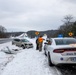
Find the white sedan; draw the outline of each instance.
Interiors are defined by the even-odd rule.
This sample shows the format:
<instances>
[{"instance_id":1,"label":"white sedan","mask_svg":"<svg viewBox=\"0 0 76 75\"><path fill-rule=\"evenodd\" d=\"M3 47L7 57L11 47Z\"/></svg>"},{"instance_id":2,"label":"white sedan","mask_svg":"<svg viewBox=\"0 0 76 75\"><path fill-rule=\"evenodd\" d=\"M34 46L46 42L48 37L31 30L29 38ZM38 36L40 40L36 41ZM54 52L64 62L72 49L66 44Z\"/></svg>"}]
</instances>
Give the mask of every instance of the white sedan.
<instances>
[{"instance_id":1,"label":"white sedan","mask_svg":"<svg viewBox=\"0 0 76 75\"><path fill-rule=\"evenodd\" d=\"M48 63L50 66L62 64L76 64L76 39L74 38L50 38L46 43L45 41L44 50L46 56L47 54L48 59Z\"/></svg>"}]
</instances>

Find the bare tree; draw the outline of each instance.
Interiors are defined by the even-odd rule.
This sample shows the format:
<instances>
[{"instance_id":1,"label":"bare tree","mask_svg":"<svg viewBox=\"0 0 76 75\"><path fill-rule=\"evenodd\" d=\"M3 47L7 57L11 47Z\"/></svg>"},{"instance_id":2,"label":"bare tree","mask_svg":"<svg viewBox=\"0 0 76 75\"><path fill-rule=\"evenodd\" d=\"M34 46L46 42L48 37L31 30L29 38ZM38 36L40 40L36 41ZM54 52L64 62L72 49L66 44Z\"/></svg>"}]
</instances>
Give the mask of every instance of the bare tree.
<instances>
[{"instance_id":1,"label":"bare tree","mask_svg":"<svg viewBox=\"0 0 76 75\"><path fill-rule=\"evenodd\" d=\"M0 26L0 38L4 38L7 37L6 32L7 31L6 28L1 25Z\"/></svg>"},{"instance_id":2,"label":"bare tree","mask_svg":"<svg viewBox=\"0 0 76 75\"><path fill-rule=\"evenodd\" d=\"M0 32L2 33L6 32L6 28L1 25L0 26Z\"/></svg>"},{"instance_id":3,"label":"bare tree","mask_svg":"<svg viewBox=\"0 0 76 75\"><path fill-rule=\"evenodd\" d=\"M68 33L71 32L72 32L72 26L74 22L72 21L73 17L72 15L67 15L63 18L62 23L63 21L63 25L60 26L58 30L60 31L58 32L64 35L64 36L68 36Z\"/></svg>"},{"instance_id":4,"label":"bare tree","mask_svg":"<svg viewBox=\"0 0 76 75\"><path fill-rule=\"evenodd\" d=\"M71 15L66 15L62 21L65 23L63 24L69 25L71 22L73 18L73 16Z\"/></svg>"}]
</instances>

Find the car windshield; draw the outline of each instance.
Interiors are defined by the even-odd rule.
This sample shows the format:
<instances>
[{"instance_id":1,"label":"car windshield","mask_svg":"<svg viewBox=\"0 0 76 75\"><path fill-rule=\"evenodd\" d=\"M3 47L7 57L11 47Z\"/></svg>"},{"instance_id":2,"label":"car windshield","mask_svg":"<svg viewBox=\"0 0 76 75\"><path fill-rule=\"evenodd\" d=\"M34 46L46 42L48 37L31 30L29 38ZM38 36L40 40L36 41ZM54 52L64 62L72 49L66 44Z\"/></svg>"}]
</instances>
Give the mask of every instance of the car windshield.
<instances>
[{"instance_id":1,"label":"car windshield","mask_svg":"<svg viewBox=\"0 0 76 75\"><path fill-rule=\"evenodd\" d=\"M20 41L25 42L29 42L27 39L23 39Z\"/></svg>"},{"instance_id":2,"label":"car windshield","mask_svg":"<svg viewBox=\"0 0 76 75\"><path fill-rule=\"evenodd\" d=\"M56 46L57 45L67 45L72 44L76 44L76 39L55 39Z\"/></svg>"}]
</instances>

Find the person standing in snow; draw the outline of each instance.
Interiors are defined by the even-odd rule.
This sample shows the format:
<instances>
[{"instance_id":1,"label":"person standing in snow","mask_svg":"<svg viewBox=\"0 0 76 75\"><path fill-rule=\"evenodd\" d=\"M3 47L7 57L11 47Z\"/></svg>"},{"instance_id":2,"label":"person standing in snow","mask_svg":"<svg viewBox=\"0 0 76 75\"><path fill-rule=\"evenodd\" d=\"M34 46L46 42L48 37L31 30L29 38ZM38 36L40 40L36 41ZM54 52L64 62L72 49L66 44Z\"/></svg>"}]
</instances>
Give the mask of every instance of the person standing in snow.
<instances>
[{"instance_id":1,"label":"person standing in snow","mask_svg":"<svg viewBox=\"0 0 76 75\"><path fill-rule=\"evenodd\" d=\"M39 50L39 46L38 37L36 40L36 50Z\"/></svg>"},{"instance_id":2,"label":"person standing in snow","mask_svg":"<svg viewBox=\"0 0 76 75\"><path fill-rule=\"evenodd\" d=\"M43 51L42 50L43 39L44 40L41 35L38 39L39 47L39 51Z\"/></svg>"}]
</instances>

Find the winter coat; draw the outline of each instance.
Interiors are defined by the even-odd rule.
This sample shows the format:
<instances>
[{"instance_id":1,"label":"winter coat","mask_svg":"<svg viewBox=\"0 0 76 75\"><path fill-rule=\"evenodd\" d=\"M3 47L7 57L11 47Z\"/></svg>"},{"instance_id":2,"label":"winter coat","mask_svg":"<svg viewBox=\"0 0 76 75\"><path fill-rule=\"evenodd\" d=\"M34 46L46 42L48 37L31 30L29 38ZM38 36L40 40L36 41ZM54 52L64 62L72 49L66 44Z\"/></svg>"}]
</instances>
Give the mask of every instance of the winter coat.
<instances>
[{"instance_id":1,"label":"winter coat","mask_svg":"<svg viewBox=\"0 0 76 75\"><path fill-rule=\"evenodd\" d=\"M39 37L38 40L39 43L42 43L44 39L41 37Z\"/></svg>"}]
</instances>

